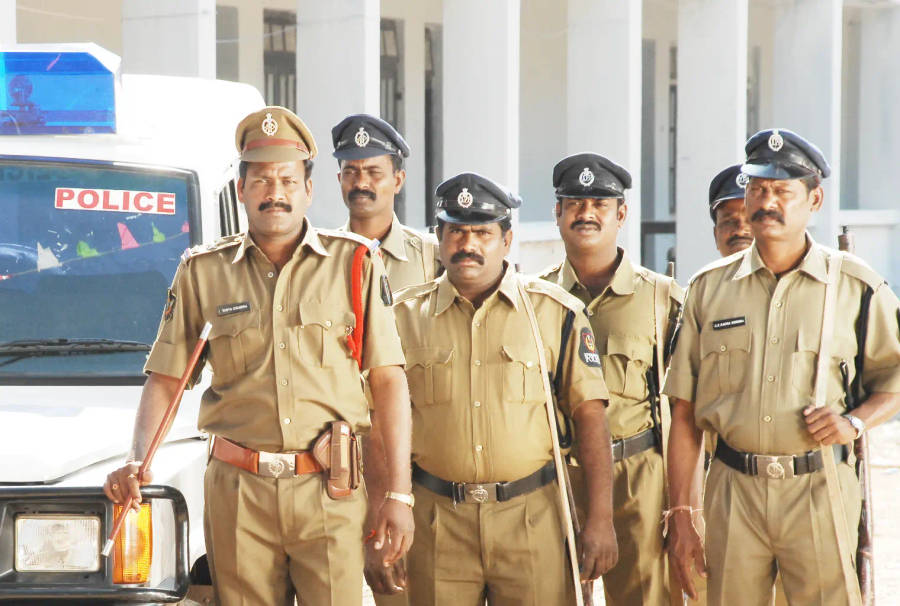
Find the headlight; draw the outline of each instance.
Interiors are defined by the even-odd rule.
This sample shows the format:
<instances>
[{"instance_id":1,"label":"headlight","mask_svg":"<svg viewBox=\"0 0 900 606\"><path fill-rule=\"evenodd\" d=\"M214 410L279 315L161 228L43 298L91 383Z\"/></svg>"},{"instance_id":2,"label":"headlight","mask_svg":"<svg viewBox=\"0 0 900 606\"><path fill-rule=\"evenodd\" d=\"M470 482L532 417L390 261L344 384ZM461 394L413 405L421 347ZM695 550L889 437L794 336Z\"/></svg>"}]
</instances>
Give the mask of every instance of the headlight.
<instances>
[{"instance_id":1,"label":"headlight","mask_svg":"<svg viewBox=\"0 0 900 606\"><path fill-rule=\"evenodd\" d=\"M101 523L99 517L93 516L61 515L21 515L16 518L15 545L15 569L24 572L93 572L100 570L99 549Z\"/></svg>"}]
</instances>

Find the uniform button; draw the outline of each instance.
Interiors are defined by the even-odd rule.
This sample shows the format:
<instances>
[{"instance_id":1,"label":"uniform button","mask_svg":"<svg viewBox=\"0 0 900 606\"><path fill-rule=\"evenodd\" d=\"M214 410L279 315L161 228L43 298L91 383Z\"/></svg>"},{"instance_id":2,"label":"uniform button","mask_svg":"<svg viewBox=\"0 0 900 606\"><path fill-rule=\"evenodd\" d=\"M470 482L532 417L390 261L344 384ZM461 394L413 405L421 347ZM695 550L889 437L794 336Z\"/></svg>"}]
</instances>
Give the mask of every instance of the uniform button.
<instances>
[{"instance_id":1,"label":"uniform button","mask_svg":"<svg viewBox=\"0 0 900 606\"><path fill-rule=\"evenodd\" d=\"M285 349L286 345L284 342L280 342L278 345L279 348L281 349Z\"/></svg>"},{"instance_id":2,"label":"uniform button","mask_svg":"<svg viewBox=\"0 0 900 606\"><path fill-rule=\"evenodd\" d=\"M772 421L772 417L767 415L765 416L764 416L763 420L768 423Z\"/></svg>"},{"instance_id":3,"label":"uniform button","mask_svg":"<svg viewBox=\"0 0 900 606\"><path fill-rule=\"evenodd\" d=\"M479 408L481 406L481 402L479 401L475 401L473 404L473 405L475 408Z\"/></svg>"},{"instance_id":4,"label":"uniform button","mask_svg":"<svg viewBox=\"0 0 900 606\"><path fill-rule=\"evenodd\" d=\"M529 368L533 367L534 363L533 361L527 361L526 363L526 367Z\"/></svg>"},{"instance_id":5,"label":"uniform button","mask_svg":"<svg viewBox=\"0 0 900 606\"><path fill-rule=\"evenodd\" d=\"M775 377L772 375L768 375L766 379L770 383L775 381Z\"/></svg>"},{"instance_id":6,"label":"uniform button","mask_svg":"<svg viewBox=\"0 0 900 606\"><path fill-rule=\"evenodd\" d=\"M775 307L780 309L783 305L783 302L779 300L780 301L776 301L775 306Z\"/></svg>"},{"instance_id":7,"label":"uniform button","mask_svg":"<svg viewBox=\"0 0 900 606\"><path fill-rule=\"evenodd\" d=\"M275 276L274 272L271 272L271 271L267 273L267 277L269 278L273 278Z\"/></svg>"},{"instance_id":8,"label":"uniform button","mask_svg":"<svg viewBox=\"0 0 900 606\"><path fill-rule=\"evenodd\" d=\"M474 325L476 328L480 328L481 327L481 323L477 321L474 324Z\"/></svg>"},{"instance_id":9,"label":"uniform button","mask_svg":"<svg viewBox=\"0 0 900 606\"><path fill-rule=\"evenodd\" d=\"M286 425L288 425L291 423L291 419L286 417L286 418L283 419L283 423Z\"/></svg>"},{"instance_id":10,"label":"uniform button","mask_svg":"<svg viewBox=\"0 0 900 606\"><path fill-rule=\"evenodd\" d=\"M770 340L771 344L777 344L779 341L780 340L776 337L772 337Z\"/></svg>"},{"instance_id":11,"label":"uniform button","mask_svg":"<svg viewBox=\"0 0 900 606\"><path fill-rule=\"evenodd\" d=\"M588 316L591 317L594 315L594 311L590 310L588 310Z\"/></svg>"},{"instance_id":12,"label":"uniform button","mask_svg":"<svg viewBox=\"0 0 900 606\"><path fill-rule=\"evenodd\" d=\"M725 345L721 345L720 347L720 351L724 352L728 349L727 348Z\"/></svg>"},{"instance_id":13,"label":"uniform button","mask_svg":"<svg viewBox=\"0 0 900 606\"><path fill-rule=\"evenodd\" d=\"M287 379L285 378L284 377L281 381L281 385L284 386L286 386L288 383Z\"/></svg>"},{"instance_id":14,"label":"uniform button","mask_svg":"<svg viewBox=\"0 0 900 606\"><path fill-rule=\"evenodd\" d=\"M483 448L483 446L479 444L475 446L476 453L477 452L482 452Z\"/></svg>"},{"instance_id":15,"label":"uniform button","mask_svg":"<svg viewBox=\"0 0 900 606\"><path fill-rule=\"evenodd\" d=\"M283 311L283 305L279 304L278 306L277 304L276 310L280 312Z\"/></svg>"},{"instance_id":16,"label":"uniform button","mask_svg":"<svg viewBox=\"0 0 900 606\"><path fill-rule=\"evenodd\" d=\"M475 360L474 363L475 366L479 366L481 365L481 361L479 360Z\"/></svg>"},{"instance_id":17,"label":"uniform button","mask_svg":"<svg viewBox=\"0 0 900 606\"><path fill-rule=\"evenodd\" d=\"M332 322L330 320L326 320L325 322L325 326L330 328L332 326Z\"/></svg>"}]
</instances>

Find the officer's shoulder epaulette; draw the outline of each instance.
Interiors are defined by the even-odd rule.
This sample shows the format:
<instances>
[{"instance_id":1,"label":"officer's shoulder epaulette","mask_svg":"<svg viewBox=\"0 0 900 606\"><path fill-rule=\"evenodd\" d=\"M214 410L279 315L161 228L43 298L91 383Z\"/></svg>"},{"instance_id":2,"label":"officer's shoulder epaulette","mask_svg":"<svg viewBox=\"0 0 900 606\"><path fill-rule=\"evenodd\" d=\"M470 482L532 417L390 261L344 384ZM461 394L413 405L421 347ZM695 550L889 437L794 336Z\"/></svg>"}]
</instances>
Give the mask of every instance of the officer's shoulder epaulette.
<instances>
[{"instance_id":1,"label":"officer's shoulder epaulette","mask_svg":"<svg viewBox=\"0 0 900 606\"><path fill-rule=\"evenodd\" d=\"M537 273L538 277L545 280L552 274L559 272L562 268L563 263L562 262L549 266Z\"/></svg>"},{"instance_id":2,"label":"officer's shoulder epaulette","mask_svg":"<svg viewBox=\"0 0 900 606\"><path fill-rule=\"evenodd\" d=\"M374 241L359 234L350 231L331 229L316 228L316 233L322 237L329 238L349 240L357 244L361 244L367 246L370 250L374 250Z\"/></svg>"},{"instance_id":3,"label":"officer's shoulder epaulette","mask_svg":"<svg viewBox=\"0 0 900 606\"><path fill-rule=\"evenodd\" d=\"M406 225L400 224L400 227L406 242L410 244L412 247L421 252L423 245L426 241L426 234Z\"/></svg>"},{"instance_id":4,"label":"officer's shoulder epaulette","mask_svg":"<svg viewBox=\"0 0 900 606\"><path fill-rule=\"evenodd\" d=\"M682 304L684 300L684 289L676 282L674 278L653 271L640 265L634 264L634 270L640 277L653 286L658 282L669 281L671 285L669 292L670 298L679 304Z\"/></svg>"},{"instance_id":5,"label":"officer's shoulder epaulette","mask_svg":"<svg viewBox=\"0 0 900 606\"><path fill-rule=\"evenodd\" d=\"M573 295L567 292L561 287L553 283L536 276L525 277L525 290L530 293L542 294L553 299L562 305L576 312L581 312L584 308L584 303L579 299Z\"/></svg>"},{"instance_id":6,"label":"officer's shoulder epaulette","mask_svg":"<svg viewBox=\"0 0 900 606\"><path fill-rule=\"evenodd\" d=\"M417 284L406 287L393 294L394 302L395 305L408 300L423 296L432 292L439 286L436 280L432 280L421 284Z\"/></svg>"},{"instance_id":7,"label":"officer's shoulder epaulette","mask_svg":"<svg viewBox=\"0 0 900 606\"><path fill-rule=\"evenodd\" d=\"M863 282L875 290L886 281L884 279L862 259L850 253L844 252L841 268L842 273L849 275Z\"/></svg>"},{"instance_id":8,"label":"officer's shoulder epaulette","mask_svg":"<svg viewBox=\"0 0 900 606\"><path fill-rule=\"evenodd\" d=\"M238 245L242 242L244 234L240 233L222 237L209 244L199 244L189 248L184 251L181 257L182 262L186 262L195 257Z\"/></svg>"},{"instance_id":9,"label":"officer's shoulder epaulette","mask_svg":"<svg viewBox=\"0 0 900 606\"><path fill-rule=\"evenodd\" d=\"M748 248L728 256L716 260L703 267L692 276L688 282L689 285L691 285L703 276L713 272L727 267L737 262L738 263L742 260L744 256L750 254L750 248Z\"/></svg>"}]
</instances>

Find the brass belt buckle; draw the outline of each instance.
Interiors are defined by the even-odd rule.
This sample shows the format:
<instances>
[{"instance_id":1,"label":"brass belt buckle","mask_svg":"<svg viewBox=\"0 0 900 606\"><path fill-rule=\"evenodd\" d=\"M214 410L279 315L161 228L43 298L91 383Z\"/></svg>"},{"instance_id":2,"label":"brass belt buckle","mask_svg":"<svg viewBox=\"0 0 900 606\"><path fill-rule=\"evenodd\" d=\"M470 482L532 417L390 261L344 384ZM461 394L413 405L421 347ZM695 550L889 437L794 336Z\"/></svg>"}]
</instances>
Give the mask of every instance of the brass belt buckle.
<instances>
[{"instance_id":1,"label":"brass belt buckle","mask_svg":"<svg viewBox=\"0 0 900 606\"><path fill-rule=\"evenodd\" d=\"M770 479L789 479L795 476L794 471L793 456L778 456L756 455L758 473Z\"/></svg>"},{"instance_id":2,"label":"brass belt buckle","mask_svg":"<svg viewBox=\"0 0 900 606\"><path fill-rule=\"evenodd\" d=\"M478 484L466 483L464 486L464 503L471 503L482 504L492 500L497 501L497 483Z\"/></svg>"},{"instance_id":3,"label":"brass belt buckle","mask_svg":"<svg viewBox=\"0 0 900 606\"><path fill-rule=\"evenodd\" d=\"M272 453L259 451L258 475L274 478L286 478L295 475L296 458L296 454L288 453Z\"/></svg>"}]
</instances>

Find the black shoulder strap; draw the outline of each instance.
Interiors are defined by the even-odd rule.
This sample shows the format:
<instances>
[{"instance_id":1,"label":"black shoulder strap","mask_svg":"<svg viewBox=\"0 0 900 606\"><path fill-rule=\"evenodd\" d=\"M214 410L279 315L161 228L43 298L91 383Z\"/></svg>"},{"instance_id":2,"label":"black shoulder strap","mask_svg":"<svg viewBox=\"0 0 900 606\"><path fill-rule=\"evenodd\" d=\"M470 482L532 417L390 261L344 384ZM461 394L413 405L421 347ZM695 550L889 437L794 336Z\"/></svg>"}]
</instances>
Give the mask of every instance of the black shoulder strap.
<instances>
[{"instance_id":1,"label":"black shoulder strap","mask_svg":"<svg viewBox=\"0 0 900 606\"><path fill-rule=\"evenodd\" d=\"M857 341L857 353L854 360L855 368L855 374L852 385L851 390L853 401L853 408L860 405L864 399L864 395L862 392L862 378L864 366L865 352L868 329L868 323L870 304L874 291L868 284L865 288L861 297L859 314L856 323L855 329Z\"/></svg>"},{"instance_id":2,"label":"black shoulder strap","mask_svg":"<svg viewBox=\"0 0 900 606\"><path fill-rule=\"evenodd\" d=\"M575 316L575 311L568 310L562 326L560 345L555 372L552 378L552 384L554 392L558 399L561 387L561 380L564 361L569 339L574 326ZM564 415L558 415L558 419L557 428L560 448L567 449L572 447L574 440L570 417ZM564 417L559 420L560 416Z\"/></svg>"}]
</instances>

